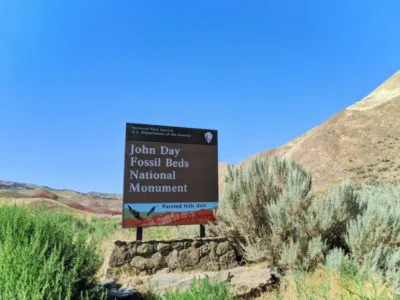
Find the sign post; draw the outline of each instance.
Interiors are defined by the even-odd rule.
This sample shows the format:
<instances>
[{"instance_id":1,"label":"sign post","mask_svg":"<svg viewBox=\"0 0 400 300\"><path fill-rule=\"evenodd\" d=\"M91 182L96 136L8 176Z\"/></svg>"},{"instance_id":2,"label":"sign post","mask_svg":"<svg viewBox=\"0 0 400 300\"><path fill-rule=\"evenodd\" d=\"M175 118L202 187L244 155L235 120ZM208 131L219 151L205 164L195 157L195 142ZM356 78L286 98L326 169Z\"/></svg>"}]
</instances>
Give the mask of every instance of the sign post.
<instances>
[{"instance_id":1,"label":"sign post","mask_svg":"<svg viewBox=\"0 0 400 300\"><path fill-rule=\"evenodd\" d=\"M132 227L137 227L137 240L142 239L142 227L200 224L200 236L204 237L205 233L204 224L216 221L214 211L218 206L218 147L216 130L166 126L126 123L126 130L122 224L123 228Z\"/></svg>"},{"instance_id":2,"label":"sign post","mask_svg":"<svg viewBox=\"0 0 400 300\"><path fill-rule=\"evenodd\" d=\"M136 238L137 242L138 240L142 240L143 232L143 228L141 227L137 227L136 230Z\"/></svg>"},{"instance_id":3,"label":"sign post","mask_svg":"<svg viewBox=\"0 0 400 300\"><path fill-rule=\"evenodd\" d=\"M201 224L200 225L200 236L201 238L205 237L205 226Z\"/></svg>"}]
</instances>

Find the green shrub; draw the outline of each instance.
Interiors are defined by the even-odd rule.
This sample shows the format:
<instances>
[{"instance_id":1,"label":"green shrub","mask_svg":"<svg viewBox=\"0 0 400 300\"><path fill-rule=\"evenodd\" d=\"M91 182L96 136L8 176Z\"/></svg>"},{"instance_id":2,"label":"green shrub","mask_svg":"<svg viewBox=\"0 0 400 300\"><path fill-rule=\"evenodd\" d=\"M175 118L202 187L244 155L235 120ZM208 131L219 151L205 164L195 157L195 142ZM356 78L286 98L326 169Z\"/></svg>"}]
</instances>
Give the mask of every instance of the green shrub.
<instances>
[{"instance_id":1,"label":"green shrub","mask_svg":"<svg viewBox=\"0 0 400 300\"><path fill-rule=\"evenodd\" d=\"M325 259L325 254L327 250L327 247L325 243L320 236L312 238L308 241L307 254L303 261L303 263L307 268L308 269L315 269L318 265L319 264L323 263Z\"/></svg>"},{"instance_id":2,"label":"green shrub","mask_svg":"<svg viewBox=\"0 0 400 300\"><path fill-rule=\"evenodd\" d=\"M336 248L331 249L326 256L325 260L325 264L328 269L335 271L340 271L343 264L344 258L345 260L345 255L343 249L338 248L334 247Z\"/></svg>"},{"instance_id":3,"label":"green shrub","mask_svg":"<svg viewBox=\"0 0 400 300\"><path fill-rule=\"evenodd\" d=\"M384 271L384 276L387 281L392 283L394 288L397 289L399 288L400 280L400 251L393 251L387 256Z\"/></svg>"},{"instance_id":4,"label":"green shrub","mask_svg":"<svg viewBox=\"0 0 400 300\"><path fill-rule=\"evenodd\" d=\"M343 277L348 278L365 278L361 276L360 275L362 274L360 266L360 264L356 261L352 259L350 259L346 256L344 256L342 262L340 269L340 272Z\"/></svg>"},{"instance_id":5,"label":"green shrub","mask_svg":"<svg viewBox=\"0 0 400 300\"><path fill-rule=\"evenodd\" d=\"M311 195L311 177L308 171L292 159L273 157L267 159L257 158L251 161L244 167L229 167L225 182L224 191L217 214L218 224L210 227L213 234L228 236L236 245L240 254L248 261L267 260L275 264L290 266L300 262L308 270L314 269L319 264L325 261L334 268L345 267L351 257L351 263L359 263L363 272L371 272L383 275L388 280L400 282L400 183L377 183L373 185L363 185L357 190L346 181L328 190L327 194Z\"/></svg>"},{"instance_id":6,"label":"green shrub","mask_svg":"<svg viewBox=\"0 0 400 300\"><path fill-rule=\"evenodd\" d=\"M347 228L346 239L353 258L360 262L364 274L379 274L398 288L400 284L400 183L379 183L381 184L367 185L362 186L359 192L360 213L355 219L350 221Z\"/></svg>"},{"instance_id":7,"label":"green shrub","mask_svg":"<svg viewBox=\"0 0 400 300\"><path fill-rule=\"evenodd\" d=\"M281 248L280 255L279 263L280 265L289 266L295 266L298 261L298 257L299 253L298 254L298 249L295 244L291 241L288 243L283 244Z\"/></svg>"},{"instance_id":8,"label":"green shrub","mask_svg":"<svg viewBox=\"0 0 400 300\"><path fill-rule=\"evenodd\" d=\"M292 159L272 157L268 159L257 158L251 161L244 167L229 167L225 182L224 191L217 214L218 224L210 227L214 234L228 236L237 246L243 257L248 261L267 260L273 263L288 266L300 265L306 270L310 271L323 262L331 269L338 270L345 276L364 283L365 275L376 274L393 283L395 288L400 288L400 183L386 183L378 182L368 185L362 185L356 189L347 182L343 182L323 193L311 196L311 177L308 171Z\"/></svg>"},{"instance_id":9,"label":"green shrub","mask_svg":"<svg viewBox=\"0 0 400 300\"><path fill-rule=\"evenodd\" d=\"M325 267L331 270L336 272L340 272L344 278L353 278L353 279L362 274L362 269L359 263L354 260L349 258L349 256L344 253L343 249L337 248L333 248L335 249L330 250L326 256L325 263Z\"/></svg>"},{"instance_id":10,"label":"green shrub","mask_svg":"<svg viewBox=\"0 0 400 300\"><path fill-rule=\"evenodd\" d=\"M327 244L329 249L337 248L341 248L348 252L348 248L345 238L348 221L355 219L362 209L359 204L357 192L354 189L348 182L343 182L329 189L327 195L321 195L315 199L312 209L312 217L308 223L309 228L307 230L314 233L311 235L321 234L322 238Z\"/></svg>"},{"instance_id":11,"label":"green shrub","mask_svg":"<svg viewBox=\"0 0 400 300\"><path fill-rule=\"evenodd\" d=\"M296 215L299 207L307 208L310 198L311 178L308 171L291 159L282 159L275 156L267 160L258 158L251 161L244 167L237 167L229 166L225 180L224 191L217 214L218 224L210 226L210 231L216 235L228 236L238 247L238 252L249 261L255 261L274 256L278 258L276 251L277 243L271 250L272 235L276 236L275 240L287 240L293 233L294 222L300 218L292 218L291 214ZM283 225L276 226L275 219L279 220Z\"/></svg>"},{"instance_id":12,"label":"green shrub","mask_svg":"<svg viewBox=\"0 0 400 300\"><path fill-rule=\"evenodd\" d=\"M361 188L359 192L360 198L359 200L361 209L359 215L355 219L350 221L347 228L346 241L350 248L353 257L360 260L372 249L379 247L387 247L391 249L397 249L400 245L400 184L383 184L379 185L366 185Z\"/></svg>"},{"instance_id":13,"label":"green shrub","mask_svg":"<svg viewBox=\"0 0 400 300\"><path fill-rule=\"evenodd\" d=\"M190 285L190 288L184 291L172 291L167 292L163 295L163 299L168 300L225 300L236 299L234 295L229 291L229 287L226 285L216 281L212 281L207 278L201 279L193 279Z\"/></svg>"},{"instance_id":14,"label":"green shrub","mask_svg":"<svg viewBox=\"0 0 400 300\"><path fill-rule=\"evenodd\" d=\"M101 257L97 253L95 241L90 237L87 223L66 214L44 211L43 208L30 211L26 208L14 206L2 206L0 210L0 218L1 222L0 231L0 299L72 299L87 298L102 299L94 286L93 279L95 273L102 263Z\"/></svg>"},{"instance_id":15,"label":"green shrub","mask_svg":"<svg viewBox=\"0 0 400 300\"><path fill-rule=\"evenodd\" d=\"M303 263L306 268L311 269L322 263L328 250L337 247L348 251L345 237L347 221L355 218L361 209L358 200L356 192L350 184L345 182L340 184L329 190L326 194L312 195L311 190L311 177L308 170L290 158L272 157L268 159L255 158L246 167L235 167L229 166L227 175L225 179L224 191L217 214L218 225L211 225L211 231L216 235L228 236L239 248L239 252L247 261L268 260L276 264L293 265L294 261Z\"/></svg>"}]
</instances>

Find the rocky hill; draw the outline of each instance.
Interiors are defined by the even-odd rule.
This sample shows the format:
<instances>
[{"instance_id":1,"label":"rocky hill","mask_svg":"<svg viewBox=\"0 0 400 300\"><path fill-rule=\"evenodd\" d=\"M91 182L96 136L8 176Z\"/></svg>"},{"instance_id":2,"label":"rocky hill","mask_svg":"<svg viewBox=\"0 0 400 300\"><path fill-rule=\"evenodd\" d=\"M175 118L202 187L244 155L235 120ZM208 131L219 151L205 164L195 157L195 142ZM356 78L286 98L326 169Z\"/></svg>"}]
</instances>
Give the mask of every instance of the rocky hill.
<instances>
[{"instance_id":1,"label":"rocky hill","mask_svg":"<svg viewBox=\"0 0 400 300\"><path fill-rule=\"evenodd\" d=\"M315 191L324 190L346 178L355 184L368 183L379 180L400 181L400 70L378 87L369 95L353 105L334 115L323 123L291 141L279 148L271 149L255 155L266 157L273 155L284 156L290 156L310 169L313 176L313 187ZM241 164L245 164L247 160Z\"/></svg>"}]
</instances>

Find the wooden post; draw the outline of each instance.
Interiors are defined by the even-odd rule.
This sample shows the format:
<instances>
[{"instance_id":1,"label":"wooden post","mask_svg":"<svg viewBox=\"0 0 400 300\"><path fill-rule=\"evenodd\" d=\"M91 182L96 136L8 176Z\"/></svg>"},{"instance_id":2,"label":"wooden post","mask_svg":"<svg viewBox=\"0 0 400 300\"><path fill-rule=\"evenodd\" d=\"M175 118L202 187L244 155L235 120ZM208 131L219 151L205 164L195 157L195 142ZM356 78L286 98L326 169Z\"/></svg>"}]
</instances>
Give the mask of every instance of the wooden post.
<instances>
[{"instance_id":1,"label":"wooden post","mask_svg":"<svg viewBox=\"0 0 400 300\"><path fill-rule=\"evenodd\" d=\"M204 238L205 236L205 226L202 224L200 224L200 238Z\"/></svg>"},{"instance_id":2,"label":"wooden post","mask_svg":"<svg viewBox=\"0 0 400 300\"><path fill-rule=\"evenodd\" d=\"M141 227L137 227L136 230L136 241L138 241L142 240L143 232L143 228Z\"/></svg>"}]
</instances>

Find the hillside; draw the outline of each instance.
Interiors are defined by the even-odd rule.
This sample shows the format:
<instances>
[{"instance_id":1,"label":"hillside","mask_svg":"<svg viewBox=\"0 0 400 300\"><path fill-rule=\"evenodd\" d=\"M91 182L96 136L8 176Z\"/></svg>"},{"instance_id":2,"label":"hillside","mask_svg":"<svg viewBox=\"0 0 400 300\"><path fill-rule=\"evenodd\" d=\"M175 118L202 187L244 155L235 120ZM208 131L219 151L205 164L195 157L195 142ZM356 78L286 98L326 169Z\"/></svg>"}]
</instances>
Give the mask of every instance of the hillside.
<instances>
[{"instance_id":1,"label":"hillside","mask_svg":"<svg viewBox=\"0 0 400 300\"><path fill-rule=\"evenodd\" d=\"M271 149L255 155L265 157L273 155L284 156L291 156L311 170L313 177L313 187L315 191L325 189L346 178L355 184L368 183L378 180L400 181L400 175L400 72L397 72L369 95L353 105L334 115L325 122L302 135L290 141L281 147L275 149ZM245 164L247 160L241 164Z\"/></svg>"},{"instance_id":2,"label":"hillside","mask_svg":"<svg viewBox=\"0 0 400 300\"><path fill-rule=\"evenodd\" d=\"M0 199L20 199L15 203L26 203L30 202L33 204L38 203L37 199L46 199L46 203L52 203L54 208L63 208L67 207L71 209L97 214L105 214L110 215L121 214L122 200L122 196L114 194L104 194L91 192L86 194L71 190L65 190L55 189L45 186L40 186L32 184L4 181L0 181Z\"/></svg>"}]
</instances>

